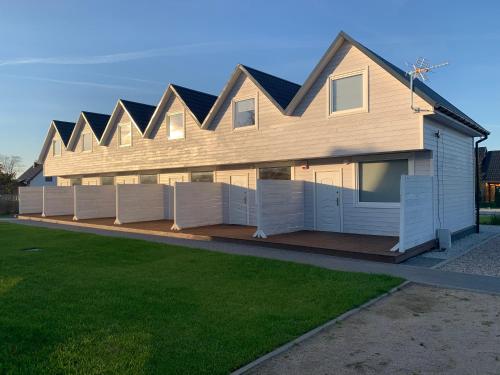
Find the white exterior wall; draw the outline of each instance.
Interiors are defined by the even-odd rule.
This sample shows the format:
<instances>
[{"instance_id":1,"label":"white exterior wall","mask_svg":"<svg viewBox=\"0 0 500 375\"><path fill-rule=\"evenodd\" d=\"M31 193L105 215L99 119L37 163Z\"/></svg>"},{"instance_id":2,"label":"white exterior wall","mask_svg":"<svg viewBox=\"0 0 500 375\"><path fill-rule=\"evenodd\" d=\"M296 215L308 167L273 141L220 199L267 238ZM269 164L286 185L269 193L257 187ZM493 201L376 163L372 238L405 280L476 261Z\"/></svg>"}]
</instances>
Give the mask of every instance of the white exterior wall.
<instances>
[{"instance_id":1,"label":"white exterior wall","mask_svg":"<svg viewBox=\"0 0 500 375\"><path fill-rule=\"evenodd\" d=\"M174 228L178 230L187 228L210 225L221 224L223 223L222 183L198 182L193 183L187 182L179 182L175 184L174 223Z\"/></svg>"},{"instance_id":2,"label":"white exterior wall","mask_svg":"<svg viewBox=\"0 0 500 375\"><path fill-rule=\"evenodd\" d=\"M43 188L43 216L73 215L74 215L74 187L62 187L58 186L53 187L47 186Z\"/></svg>"},{"instance_id":3,"label":"white exterior wall","mask_svg":"<svg viewBox=\"0 0 500 375\"><path fill-rule=\"evenodd\" d=\"M19 214L23 214L42 213L43 209L43 187L19 187Z\"/></svg>"},{"instance_id":4,"label":"white exterior wall","mask_svg":"<svg viewBox=\"0 0 500 375\"><path fill-rule=\"evenodd\" d=\"M116 190L115 186L75 186L75 203L74 220L96 218L102 218L115 217L116 213Z\"/></svg>"},{"instance_id":5,"label":"white exterior wall","mask_svg":"<svg viewBox=\"0 0 500 375\"><path fill-rule=\"evenodd\" d=\"M425 120L424 125L424 144L426 149L432 150L432 173L435 177L434 182L434 208L435 228L449 229L454 232L474 225L474 139L470 136L465 135L450 128L441 125L431 120ZM435 137L435 133L440 130L440 138Z\"/></svg>"},{"instance_id":6,"label":"white exterior wall","mask_svg":"<svg viewBox=\"0 0 500 375\"><path fill-rule=\"evenodd\" d=\"M56 186L57 184L57 177L52 177L52 181L45 181L45 177L43 171L38 174L30 181L29 186L32 187L52 186Z\"/></svg>"},{"instance_id":7,"label":"white exterior wall","mask_svg":"<svg viewBox=\"0 0 500 375\"><path fill-rule=\"evenodd\" d=\"M304 229L304 181L272 180L259 180L257 184L257 231L254 236L264 238L271 235L294 232L299 231Z\"/></svg>"},{"instance_id":8,"label":"white exterior wall","mask_svg":"<svg viewBox=\"0 0 500 375\"><path fill-rule=\"evenodd\" d=\"M400 232L399 251L404 251L432 240L436 237L435 233L433 215L433 176L409 176L403 175L401 178L401 195L400 218Z\"/></svg>"},{"instance_id":9,"label":"white exterior wall","mask_svg":"<svg viewBox=\"0 0 500 375\"><path fill-rule=\"evenodd\" d=\"M129 185L125 184L123 185L116 185L116 224L122 224L136 222L160 220L165 219L165 207L168 202L165 202L165 189L164 185L154 184L142 184Z\"/></svg>"}]
</instances>

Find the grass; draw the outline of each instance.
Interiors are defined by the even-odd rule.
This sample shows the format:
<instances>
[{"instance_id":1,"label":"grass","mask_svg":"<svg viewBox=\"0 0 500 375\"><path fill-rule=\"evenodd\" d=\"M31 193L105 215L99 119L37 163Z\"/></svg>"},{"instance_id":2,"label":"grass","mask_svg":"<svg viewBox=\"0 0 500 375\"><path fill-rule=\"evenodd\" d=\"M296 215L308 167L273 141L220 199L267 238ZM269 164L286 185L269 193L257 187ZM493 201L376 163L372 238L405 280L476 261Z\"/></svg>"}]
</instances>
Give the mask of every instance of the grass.
<instances>
[{"instance_id":1,"label":"grass","mask_svg":"<svg viewBox=\"0 0 500 375\"><path fill-rule=\"evenodd\" d=\"M480 224L487 225L500 225L500 216L494 215L481 215L480 218Z\"/></svg>"},{"instance_id":2,"label":"grass","mask_svg":"<svg viewBox=\"0 0 500 375\"><path fill-rule=\"evenodd\" d=\"M211 252L129 239L124 239L4 223L0 223L0 373L31 374L151 374L224 374L239 367L309 330L369 300L399 284L403 280L387 276L339 272L298 264ZM25 251L36 247L42 251Z\"/></svg>"}]
</instances>

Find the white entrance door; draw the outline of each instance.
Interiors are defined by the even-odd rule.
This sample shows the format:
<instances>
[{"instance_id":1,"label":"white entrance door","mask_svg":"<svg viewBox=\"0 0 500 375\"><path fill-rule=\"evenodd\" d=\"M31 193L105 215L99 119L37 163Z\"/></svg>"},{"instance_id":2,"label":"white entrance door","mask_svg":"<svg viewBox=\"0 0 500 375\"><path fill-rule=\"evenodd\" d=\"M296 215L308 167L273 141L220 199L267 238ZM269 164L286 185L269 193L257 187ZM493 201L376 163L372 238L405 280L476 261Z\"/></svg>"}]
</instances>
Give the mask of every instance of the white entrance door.
<instances>
[{"instance_id":1,"label":"white entrance door","mask_svg":"<svg viewBox=\"0 0 500 375\"><path fill-rule=\"evenodd\" d=\"M315 187L316 230L323 231L334 231L339 232L341 228L341 176L340 171L331 171L327 172L316 172Z\"/></svg>"},{"instance_id":2,"label":"white entrance door","mask_svg":"<svg viewBox=\"0 0 500 375\"><path fill-rule=\"evenodd\" d=\"M234 175L230 177L229 204L229 223L231 224L248 225L248 175Z\"/></svg>"}]
</instances>

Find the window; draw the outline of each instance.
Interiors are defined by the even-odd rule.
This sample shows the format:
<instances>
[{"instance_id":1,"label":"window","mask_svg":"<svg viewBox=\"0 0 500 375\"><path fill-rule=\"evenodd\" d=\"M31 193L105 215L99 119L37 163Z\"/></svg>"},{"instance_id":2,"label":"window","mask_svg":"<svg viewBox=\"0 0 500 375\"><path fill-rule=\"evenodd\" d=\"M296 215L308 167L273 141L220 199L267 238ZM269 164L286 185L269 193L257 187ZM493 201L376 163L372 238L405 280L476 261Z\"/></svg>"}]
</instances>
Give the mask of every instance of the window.
<instances>
[{"instance_id":1,"label":"window","mask_svg":"<svg viewBox=\"0 0 500 375\"><path fill-rule=\"evenodd\" d=\"M330 114L346 113L351 112L366 111L367 109L366 86L365 79L367 72L358 72L330 77L329 86L330 97L329 110Z\"/></svg>"},{"instance_id":2,"label":"window","mask_svg":"<svg viewBox=\"0 0 500 375\"><path fill-rule=\"evenodd\" d=\"M256 119L255 112L256 114L255 105L255 98L251 98L234 102L233 115L233 128L237 129L256 125Z\"/></svg>"},{"instance_id":3,"label":"window","mask_svg":"<svg viewBox=\"0 0 500 375\"><path fill-rule=\"evenodd\" d=\"M172 140L175 139L180 139L184 138L184 113L177 113L168 116L168 139Z\"/></svg>"},{"instance_id":4,"label":"window","mask_svg":"<svg viewBox=\"0 0 500 375\"><path fill-rule=\"evenodd\" d=\"M122 146L130 146L131 144L132 139L131 132L131 125L130 123L128 124L120 124L119 127L119 145Z\"/></svg>"},{"instance_id":5,"label":"window","mask_svg":"<svg viewBox=\"0 0 500 375\"><path fill-rule=\"evenodd\" d=\"M101 185L114 185L114 177L112 176L102 176L101 179Z\"/></svg>"},{"instance_id":6,"label":"window","mask_svg":"<svg viewBox=\"0 0 500 375\"><path fill-rule=\"evenodd\" d=\"M266 180L291 180L291 167L289 166L285 166L281 167L273 167L259 168L259 179Z\"/></svg>"},{"instance_id":7,"label":"window","mask_svg":"<svg viewBox=\"0 0 500 375\"><path fill-rule=\"evenodd\" d=\"M88 152L92 151L92 134L90 133L86 133L82 134L82 151L84 152Z\"/></svg>"},{"instance_id":8,"label":"window","mask_svg":"<svg viewBox=\"0 0 500 375\"><path fill-rule=\"evenodd\" d=\"M51 176L46 176L45 178L45 182L51 182L53 181L53 177Z\"/></svg>"},{"instance_id":9,"label":"window","mask_svg":"<svg viewBox=\"0 0 500 375\"><path fill-rule=\"evenodd\" d=\"M140 184L157 184L158 179L157 176L158 175L140 175Z\"/></svg>"},{"instance_id":10,"label":"window","mask_svg":"<svg viewBox=\"0 0 500 375\"><path fill-rule=\"evenodd\" d=\"M61 156L61 141L59 140L53 140L52 144L53 156Z\"/></svg>"},{"instance_id":11,"label":"window","mask_svg":"<svg viewBox=\"0 0 500 375\"><path fill-rule=\"evenodd\" d=\"M81 185L82 185L82 178L70 178L70 186Z\"/></svg>"},{"instance_id":12,"label":"window","mask_svg":"<svg viewBox=\"0 0 500 375\"><path fill-rule=\"evenodd\" d=\"M202 171L198 172L191 172L191 182L213 182L213 172L211 171Z\"/></svg>"},{"instance_id":13,"label":"window","mask_svg":"<svg viewBox=\"0 0 500 375\"><path fill-rule=\"evenodd\" d=\"M400 176L408 174L408 160L395 160L368 162L360 162L358 165L358 180L359 202L371 202L396 203L400 202Z\"/></svg>"}]
</instances>

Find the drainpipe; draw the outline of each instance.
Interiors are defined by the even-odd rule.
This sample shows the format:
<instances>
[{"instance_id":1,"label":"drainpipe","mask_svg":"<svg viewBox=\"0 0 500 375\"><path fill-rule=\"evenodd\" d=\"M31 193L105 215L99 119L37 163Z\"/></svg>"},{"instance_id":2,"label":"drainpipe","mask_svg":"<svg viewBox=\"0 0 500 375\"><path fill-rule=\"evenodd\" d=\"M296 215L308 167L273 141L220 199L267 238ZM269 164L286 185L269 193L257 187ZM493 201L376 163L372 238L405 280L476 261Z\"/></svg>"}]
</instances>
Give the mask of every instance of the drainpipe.
<instances>
[{"instance_id":1,"label":"drainpipe","mask_svg":"<svg viewBox=\"0 0 500 375\"><path fill-rule=\"evenodd\" d=\"M476 205L476 233L479 233L479 229L480 203L480 167L478 162L479 160L479 143L480 143L488 139L487 133L484 137L475 142L475 154L476 174L475 178L476 182L475 201Z\"/></svg>"}]
</instances>

